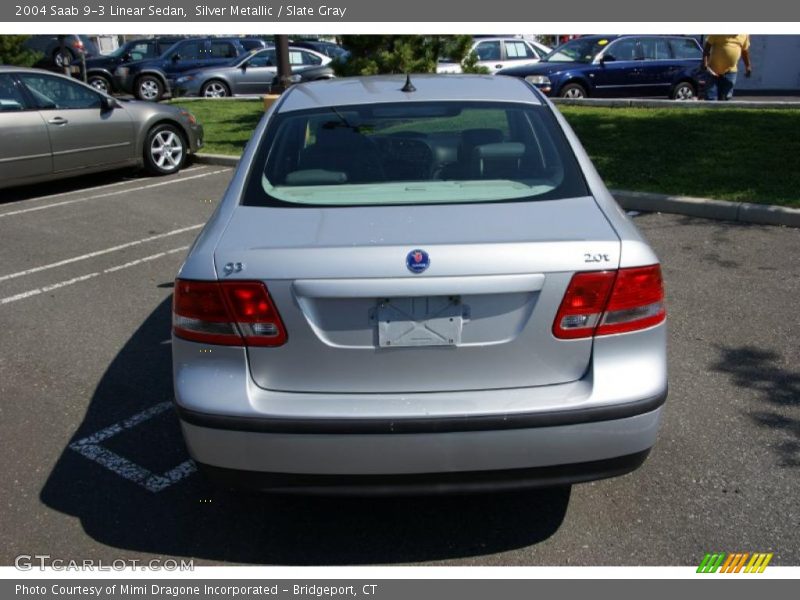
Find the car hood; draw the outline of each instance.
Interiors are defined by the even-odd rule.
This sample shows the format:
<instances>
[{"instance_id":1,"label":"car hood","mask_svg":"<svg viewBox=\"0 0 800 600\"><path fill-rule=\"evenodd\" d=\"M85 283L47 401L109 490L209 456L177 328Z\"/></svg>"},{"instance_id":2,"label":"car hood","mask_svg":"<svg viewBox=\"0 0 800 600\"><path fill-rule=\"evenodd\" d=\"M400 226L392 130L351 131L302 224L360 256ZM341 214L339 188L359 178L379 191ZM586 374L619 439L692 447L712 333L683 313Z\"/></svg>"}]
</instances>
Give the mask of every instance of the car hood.
<instances>
[{"instance_id":1,"label":"car hood","mask_svg":"<svg viewBox=\"0 0 800 600\"><path fill-rule=\"evenodd\" d=\"M559 72L570 70L581 70L589 65L583 63L569 62L540 62L533 64L516 66L500 70L497 74L514 76L519 77L525 77L531 75L548 75Z\"/></svg>"}]
</instances>

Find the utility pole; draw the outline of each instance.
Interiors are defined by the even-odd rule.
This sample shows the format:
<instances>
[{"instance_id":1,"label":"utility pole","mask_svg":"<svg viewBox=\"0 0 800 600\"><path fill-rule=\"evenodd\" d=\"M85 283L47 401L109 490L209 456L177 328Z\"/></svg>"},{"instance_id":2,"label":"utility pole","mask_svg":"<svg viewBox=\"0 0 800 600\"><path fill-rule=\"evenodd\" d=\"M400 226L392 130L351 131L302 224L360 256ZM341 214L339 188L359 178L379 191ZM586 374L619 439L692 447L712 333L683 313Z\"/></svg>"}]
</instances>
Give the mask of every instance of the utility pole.
<instances>
[{"instance_id":1,"label":"utility pole","mask_svg":"<svg viewBox=\"0 0 800 600\"><path fill-rule=\"evenodd\" d=\"M276 58L278 70L277 75L277 84L272 87L272 92L278 94L283 93L291 84L291 70L289 62L288 35L274 35L275 42Z\"/></svg>"}]
</instances>

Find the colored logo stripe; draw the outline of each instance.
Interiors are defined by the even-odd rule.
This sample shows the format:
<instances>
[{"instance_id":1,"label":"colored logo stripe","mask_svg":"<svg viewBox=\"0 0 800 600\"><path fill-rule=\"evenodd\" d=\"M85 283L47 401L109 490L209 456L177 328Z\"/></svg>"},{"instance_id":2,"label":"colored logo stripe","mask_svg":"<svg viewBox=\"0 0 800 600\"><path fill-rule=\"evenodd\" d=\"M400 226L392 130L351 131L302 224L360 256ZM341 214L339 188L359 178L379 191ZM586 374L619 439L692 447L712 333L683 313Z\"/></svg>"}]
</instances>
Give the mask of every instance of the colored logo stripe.
<instances>
[{"instance_id":1,"label":"colored logo stripe","mask_svg":"<svg viewBox=\"0 0 800 600\"><path fill-rule=\"evenodd\" d=\"M703 559L697 569L696 573L715 573L719 570L720 573L763 573L773 556L773 553L734 553L729 554L722 552L717 553L706 553Z\"/></svg>"}]
</instances>

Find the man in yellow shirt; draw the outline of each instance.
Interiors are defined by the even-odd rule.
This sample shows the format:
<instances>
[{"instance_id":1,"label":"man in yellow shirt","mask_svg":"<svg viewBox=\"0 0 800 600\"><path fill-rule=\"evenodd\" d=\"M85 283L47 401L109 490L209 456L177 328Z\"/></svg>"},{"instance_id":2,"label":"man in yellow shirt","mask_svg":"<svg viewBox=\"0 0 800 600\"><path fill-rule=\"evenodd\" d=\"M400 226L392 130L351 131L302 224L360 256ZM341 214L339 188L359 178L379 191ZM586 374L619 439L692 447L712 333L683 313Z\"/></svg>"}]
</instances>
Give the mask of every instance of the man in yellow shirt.
<instances>
[{"instance_id":1,"label":"man in yellow shirt","mask_svg":"<svg viewBox=\"0 0 800 600\"><path fill-rule=\"evenodd\" d=\"M736 80L738 63L741 58L745 63L745 77L750 77L752 72L749 52L750 42L748 34L721 34L706 36L703 55L703 68L707 71L709 78L706 93L706 100L730 100L733 95L733 91Z\"/></svg>"}]
</instances>

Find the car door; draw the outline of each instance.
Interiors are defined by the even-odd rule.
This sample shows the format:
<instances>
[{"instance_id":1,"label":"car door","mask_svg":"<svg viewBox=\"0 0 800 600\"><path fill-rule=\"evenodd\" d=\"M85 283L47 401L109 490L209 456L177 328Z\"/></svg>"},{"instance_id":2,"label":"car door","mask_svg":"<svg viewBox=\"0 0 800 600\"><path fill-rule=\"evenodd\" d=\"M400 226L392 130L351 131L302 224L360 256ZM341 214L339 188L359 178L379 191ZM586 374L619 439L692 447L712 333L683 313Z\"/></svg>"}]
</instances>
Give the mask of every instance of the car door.
<instances>
[{"instance_id":1,"label":"car door","mask_svg":"<svg viewBox=\"0 0 800 600\"><path fill-rule=\"evenodd\" d=\"M169 81L174 81L180 73L207 65L205 61L208 55L208 42L204 40L188 40L179 44L162 62L162 68L166 75Z\"/></svg>"},{"instance_id":2,"label":"car door","mask_svg":"<svg viewBox=\"0 0 800 600\"><path fill-rule=\"evenodd\" d=\"M478 43L474 46L473 51L478 55L478 65L485 67L492 73L502 68L502 45L500 40L485 40Z\"/></svg>"},{"instance_id":3,"label":"car door","mask_svg":"<svg viewBox=\"0 0 800 600\"><path fill-rule=\"evenodd\" d=\"M36 102L49 134L54 173L128 162L136 156L133 121L124 108L104 109L103 95L80 83L55 75L32 73L22 73L18 76Z\"/></svg>"},{"instance_id":4,"label":"car door","mask_svg":"<svg viewBox=\"0 0 800 600\"><path fill-rule=\"evenodd\" d=\"M527 42L523 40L506 40L503 42L505 55L502 63L502 68L531 64L538 62L539 56Z\"/></svg>"},{"instance_id":5,"label":"car door","mask_svg":"<svg viewBox=\"0 0 800 600\"><path fill-rule=\"evenodd\" d=\"M234 85L233 94L259 94L268 93L277 72L275 53L274 49L268 49L256 53L240 65L232 77Z\"/></svg>"},{"instance_id":6,"label":"car door","mask_svg":"<svg viewBox=\"0 0 800 600\"><path fill-rule=\"evenodd\" d=\"M21 180L49 175L53 171L50 143L46 124L42 116L25 96L24 92L11 73L0 73L0 132L3 141L0 145L0 186L11 183L16 179Z\"/></svg>"},{"instance_id":7,"label":"car door","mask_svg":"<svg viewBox=\"0 0 800 600\"><path fill-rule=\"evenodd\" d=\"M638 38L628 37L612 41L598 58L600 68L593 71L592 76L595 97L619 97L637 94L634 89L641 83L639 79L642 55Z\"/></svg>"},{"instance_id":8,"label":"car door","mask_svg":"<svg viewBox=\"0 0 800 600\"><path fill-rule=\"evenodd\" d=\"M641 46L643 58L641 66L641 73L639 77L641 82L640 90L636 95L658 96L669 97L673 81L682 67L673 58L669 42L667 38L653 36L641 38Z\"/></svg>"}]
</instances>

